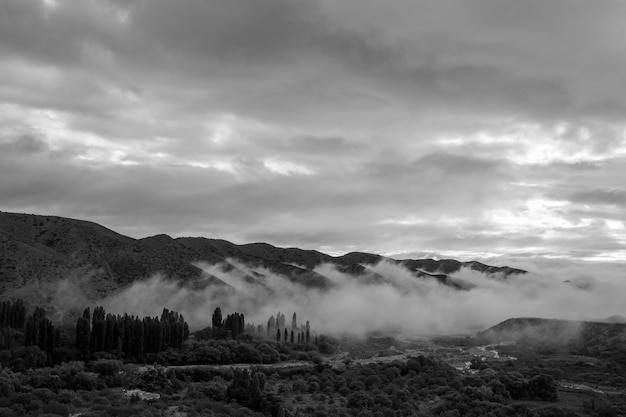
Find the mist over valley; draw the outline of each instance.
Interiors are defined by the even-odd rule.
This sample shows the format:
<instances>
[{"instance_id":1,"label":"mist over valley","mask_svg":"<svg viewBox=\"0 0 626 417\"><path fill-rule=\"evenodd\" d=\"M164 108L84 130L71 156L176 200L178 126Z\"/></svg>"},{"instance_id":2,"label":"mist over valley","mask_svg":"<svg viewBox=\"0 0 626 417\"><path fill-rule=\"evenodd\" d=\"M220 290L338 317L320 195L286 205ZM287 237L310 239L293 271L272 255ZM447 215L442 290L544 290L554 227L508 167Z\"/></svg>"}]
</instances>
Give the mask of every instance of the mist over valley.
<instances>
[{"instance_id":1,"label":"mist over valley","mask_svg":"<svg viewBox=\"0 0 626 417\"><path fill-rule=\"evenodd\" d=\"M626 325L623 296L626 289L620 265L518 257L509 264L434 258L402 259L358 251L335 257L318 251L256 243L239 245L223 240L157 235L141 239L126 237L95 223L59 217L0 212L0 363L7 368L0 380L19 382L0 403L19 411L20 390L48 387L49 383L25 379L20 372L38 372L41 381L54 375L67 392L87 389L86 400L77 399L33 407L33 411L54 410L65 416L72 410L97 410L87 405L99 392L112 398L108 413L141 401L133 410L170 403L187 412L215 409L238 415L231 403L272 417L315 410L301 401L320 403L321 395L335 396L338 403L322 405L324 413L378 410L385 415L403 407L406 415L438 415L447 411L472 409L480 415L487 403L508 415L546 416L555 411L623 410L626 381L621 375L626 363ZM398 391L372 401L362 399L366 390L389 390L389 384L410 384L415 387L410 397ZM375 374L366 387L355 381ZM322 377L333 383L325 389L318 382ZM434 398L432 404L419 399Z\"/></svg>"},{"instance_id":2,"label":"mist over valley","mask_svg":"<svg viewBox=\"0 0 626 417\"><path fill-rule=\"evenodd\" d=\"M263 243L236 245L226 241L201 238L172 238L162 235L139 239L128 238L94 223L56 217L0 213L4 295L23 296L29 303L46 303L59 318L72 311L76 314L86 305L102 305L112 312L154 317L164 307L181 312L194 330L207 327L214 307L245 313L248 323L263 324L279 310L289 315L295 312L315 325L316 331L334 335L364 336L371 333L387 333L407 337L449 334L472 334L512 317L538 317L571 320L600 320L625 313L621 296L626 288L619 267L592 263L581 263L566 269L528 260L519 262L525 269L506 266L492 266L474 261L462 262L451 259L399 260L374 254L354 253L334 257L315 251L294 248L282 249Z\"/></svg>"}]
</instances>

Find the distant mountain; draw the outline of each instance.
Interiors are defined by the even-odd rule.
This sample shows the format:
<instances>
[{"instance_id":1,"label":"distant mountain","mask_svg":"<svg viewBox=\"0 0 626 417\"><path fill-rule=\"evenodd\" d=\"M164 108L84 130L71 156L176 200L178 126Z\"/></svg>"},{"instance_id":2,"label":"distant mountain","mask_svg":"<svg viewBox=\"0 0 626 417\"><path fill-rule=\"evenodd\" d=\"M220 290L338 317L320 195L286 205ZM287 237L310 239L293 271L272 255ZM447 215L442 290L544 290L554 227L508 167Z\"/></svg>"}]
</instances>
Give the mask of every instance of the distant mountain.
<instances>
[{"instance_id":1,"label":"distant mountain","mask_svg":"<svg viewBox=\"0 0 626 417\"><path fill-rule=\"evenodd\" d=\"M622 315L613 315L599 321L606 323L617 323L626 324L626 317L625 317Z\"/></svg>"},{"instance_id":2,"label":"distant mountain","mask_svg":"<svg viewBox=\"0 0 626 417\"><path fill-rule=\"evenodd\" d=\"M495 325L484 331L479 333L478 337L489 343L510 341L515 342L534 342L555 344L559 344L563 345L571 342L577 338L584 322L576 321L526 317L522 318L511 318Z\"/></svg>"},{"instance_id":3,"label":"distant mountain","mask_svg":"<svg viewBox=\"0 0 626 417\"><path fill-rule=\"evenodd\" d=\"M464 267L494 276L503 277L527 272L518 269L485 265L478 262L461 262L450 259L397 260L374 254L353 252L339 257L334 257L317 251L294 248L280 248L264 243L237 245L224 240L193 237L174 238L162 234L140 239L124 236L93 222L50 216L0 212L0 294L11 296L26 288L36 289L42 299L46 296L45 285L72 276L89 276L91 294L95 297L108 294L135 281L159 274L193 283L200 277L208 274L196 265L198 261L210 264L222 263L227 269L238 269L238 263L259 267L306 287L324 288L333 285L330 280L314 270L315 266L325 263L334 264L339 271L376 280L384 278L368 271L368 267L385 260L406 267L418 278L437 279L440 283L462 289L471 288L472 284L449 276ZM242 272L250 283L258 283L259 273ZM217 277L209 275L210 281L217 285L227 285Z\"/></svg>"},{"instance_id":4,"label":"distant mountain","mask_svg":"<svg viewBox=\"0 0 626 417\"><path fill-rule=\"evenodd\" d=\"M603 357L608 357L626 363L626 323L618 323L563 320L537 318L510 318L478 334L477 337L486 343L515 342L527 345L534 345L547 346L555 348L565 348L575 353Z\"/></svg>"}]
</instances>

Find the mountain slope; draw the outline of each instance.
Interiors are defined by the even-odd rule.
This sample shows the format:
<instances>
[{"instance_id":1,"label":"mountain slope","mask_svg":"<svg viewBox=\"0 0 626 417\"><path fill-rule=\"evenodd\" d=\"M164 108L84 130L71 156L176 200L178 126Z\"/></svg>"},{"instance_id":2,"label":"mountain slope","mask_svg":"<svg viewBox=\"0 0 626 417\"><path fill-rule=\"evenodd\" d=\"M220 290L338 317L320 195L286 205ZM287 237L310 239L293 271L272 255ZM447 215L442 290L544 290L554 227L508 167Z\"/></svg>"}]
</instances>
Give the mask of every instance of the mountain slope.
<instances>
[{"instance_id":1,"label":"mountain slope","mask_svg":"<svg viewBox=\"0 0 626 417\"><path fill-rule=\"evenodd\" d=\"M277 274L288 280L308 287L325 288L333 285L331 281L314 270L315 266L325 263L334 264L339 271L359 276L368 273L368 278L377 279L367 268L383 260L406 267L417 277L437 279L441 283L464 289L468 287L447 276L466 267L490 274L505 276L524 273L525 271L504 267L494 267L474 262L464 263L454 260L396 260L369 253L353 253L335 257L317 251L294 248L280 248L264 243L237 245L224 240L194 237L174 238L162 234L140 239L126 237L95 223L60 217L0 212L0 289L5 296L26 287L33 286L45 297L45 284L78 275L89 275L93 296L102 296L138 280L159 274L193 283L197 278L209 276L211 283L225 285L222 280L203 271L198 262L209 264L223 264L226 270L238 270L250 284L257 282L267 273ZM246 268L240 269L242 265L257 267L253 273Z\"/></svg>"},{"instance_id":2,"label":"mountain slope","mask_svg":"<svg viewBox=\"0 0 626 417\"><path fill-rule=\"evenodd\" d=\"M529 345L549 346L555 348L565 348L574 353L610 358L626 364L626 324L588 321L581 321L535 318L510 318L478 334L477 337L485 343L495 343L509 341Z\"/></svg>"}]
</instances>

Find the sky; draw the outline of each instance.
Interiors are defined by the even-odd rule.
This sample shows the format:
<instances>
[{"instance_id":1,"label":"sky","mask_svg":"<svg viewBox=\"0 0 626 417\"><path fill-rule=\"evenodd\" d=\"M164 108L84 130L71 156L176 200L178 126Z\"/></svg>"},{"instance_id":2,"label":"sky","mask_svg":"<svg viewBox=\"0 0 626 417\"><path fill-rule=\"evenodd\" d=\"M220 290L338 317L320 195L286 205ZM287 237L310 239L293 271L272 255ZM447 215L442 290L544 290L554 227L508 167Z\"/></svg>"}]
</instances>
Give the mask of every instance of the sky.
<instances>
[{"instance_id":1,"label":"sky","mask_svg":"<svg viewBox=\"0 0 626 417\"><path fill-rule=\"evenodd\" d=\"M571 0L434 0L1 0L0 5L0 210L71 217L94 221L123 234L138 238L158 234L221 238L240 243L264 241L279 246L294 246L337 254L359 251L420 256L436 254L464 259L496 257L566 259L607 262L626 261L626 24L626 2Z\"/></svg>"}]
</instances>

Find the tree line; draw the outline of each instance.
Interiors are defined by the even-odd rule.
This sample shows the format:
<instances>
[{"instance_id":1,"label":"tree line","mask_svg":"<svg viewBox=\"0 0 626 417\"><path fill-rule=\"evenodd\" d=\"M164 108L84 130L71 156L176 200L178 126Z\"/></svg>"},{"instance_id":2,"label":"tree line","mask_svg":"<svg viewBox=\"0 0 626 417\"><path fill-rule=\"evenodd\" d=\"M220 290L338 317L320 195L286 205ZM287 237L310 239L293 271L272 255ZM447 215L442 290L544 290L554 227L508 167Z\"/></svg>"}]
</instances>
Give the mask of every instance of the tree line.
<instances>
[{"instance_id":1,"label":"tree line","mask_svg":"<svg viewBox=\"0 0 626 417\"><path fill-rule=\"evenodd\" d=\"M47 316L44 308L37 306L29 316L24 301L18 300L0 302L0 363L15 362L19 356L24 356L25 363L40 364L42 360L33 358L44 355L43 362L50 364L57 361L53 358L61 357L66 360L87 359L100 352L105 352L118 358L144 360L146 354L155 354L171 348L180 348L189 335L189 327L181 314L164 308L160 317L140 317L126 314L122 315L107 314L103 307L95 307L92 313L89 307L84 309L82 316L77 319L73 334L67 326L56 327Z\"/></svg>"},{"instance_id":2,"label":"tree line","mask_svg":"<svg viewBox=\"0 0 626 417\"><path fill-rule=\"evenodd\" d=\"M273 315L268 319L267 328L267 338L271 338L274 334L277 342L287 342L301 344L309 344L311 341L311 330L309 321L306 321L306 324L298 326L296 312L292 314L291 328L289 329L286 324L285 315L279 311L276 316L276 319Z\"/></svg>"},{"instance_id":3,"label":"tree line","mask_svg":"<svg viewBox=\"0 0 626 417\"><path fill-rule=\"evenodd\" d=\"M89 360L101 358L115 358L130 361L151 361L177 355L173 350L180 351L184 341L189 338L190 330L182 315L165 307L160 316L144 317L106 313L104 307L85 308L73 325L55 325L46 315L46 310L38 305L29 316L23 300L0 302L0 365L15 364L21 369L74 360ZM221 307L216 307L212 314L210 327L195 333L196 340L209 339L227 339L249 341L253 338L265 339L269 343L278 342L297 352L306 350L307 346L318 346L317 337L312 338L310 323L300 325L297 320L297 313L293 313L291 323L286 324L285 315L280 312L268 320L268 326L247 323L243 313L235 312L224 316ZM264 356L274 357L265 351Z\"/></svg>"},{"instance_id":4,"label":"tree line","mask_svg":"<svg viewBox=\"0 0 626 417\"><path fill-rule=\"evenodd\" d=\"M180 348L183 342L189 335L189 328L182 315L164 308L160 317L147 317L141 318L127 314L121 315L106 314L103 307L96 307L91 315L89 307L85 309L82 316L76 320L76 347L86 358L90 353L99 352L115 352L118 357L136 358L142 360L146 353L157 353L170 348Z\"/></svg>"},{"instance_id":5,"label":"tree line","mask_svg":"<svg viewBox=\"0 0 626 417\"><path fill-rule=\"evenodd\" d=\"M280 342L302 345L311 343L311 328L308 320L305 325L298 325L296 312L293 313L292 320L289 328L286 324L285 315L279 311L275 317L272 315L269 319L265 328L263 325L246 324L244 314L236 312L228 315L224 319L221 307L216 307L212 315L212 326L198 333L200 338L231 338L236 339L243 334L247 334Z\"/></svg>"},{"instance_id":6,"label":"tree line","mask_svg":"<svg viewBox=\"0 0 626 417\"><path fill-rule=\"evenodd\" d=\"M29 316L25 323L24 330L24 345L27 347L32 346L36 346L48 355L52 354L54 348L59 346L60 336L60 331L54 327L51 321L46 317L46 313L44 309L40 307L36 307L32 315Z\"/></svg>"},{"instance_id":7,"label":"tree line","mask_svg":"<svg viewBox=\"0 0 626 417\"><path fill-rule=\"evenodd\" d=\"M27 310L24 304L23 300L19 299L13 302L9 301L4 301L0 303L0 328L7 328L22 329L25 324Z\"/></svg>"}]
</instances>

